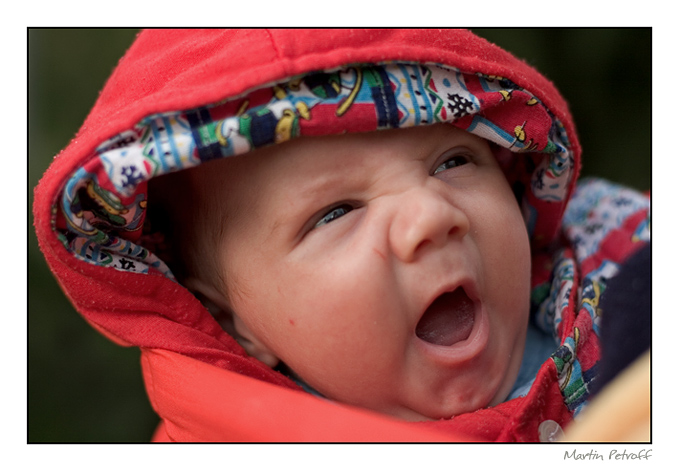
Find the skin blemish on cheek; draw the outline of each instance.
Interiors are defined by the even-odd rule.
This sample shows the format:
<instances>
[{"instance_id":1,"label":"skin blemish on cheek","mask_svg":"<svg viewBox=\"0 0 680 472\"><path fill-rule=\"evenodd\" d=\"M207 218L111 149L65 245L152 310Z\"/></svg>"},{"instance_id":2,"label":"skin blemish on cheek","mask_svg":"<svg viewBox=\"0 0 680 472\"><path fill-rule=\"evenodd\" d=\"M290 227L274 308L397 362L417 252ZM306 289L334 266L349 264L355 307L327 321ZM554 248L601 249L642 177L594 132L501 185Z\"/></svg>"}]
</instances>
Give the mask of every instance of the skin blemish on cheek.
<instances>
[{"instance_id":1,"label":"skin blemish on cheek","mask_svg":"<svg viewBox=\"0 0 680 472\"><path fill-rule=\"evenodd\" d=\"M386 260L386 256L376 248L373 248L373 250L381 259Z\"/></svg>"},{"instance_id":2,"label":"skin blemish on cheek","mask_svg":"<svg viewBox=\"0 0 680 472\"><path fill-rule=\"evenodd\" d=\"M289 319L289 322L291 326L295 326L295 323L293 319Z\"/></svg>"}]
</instances>

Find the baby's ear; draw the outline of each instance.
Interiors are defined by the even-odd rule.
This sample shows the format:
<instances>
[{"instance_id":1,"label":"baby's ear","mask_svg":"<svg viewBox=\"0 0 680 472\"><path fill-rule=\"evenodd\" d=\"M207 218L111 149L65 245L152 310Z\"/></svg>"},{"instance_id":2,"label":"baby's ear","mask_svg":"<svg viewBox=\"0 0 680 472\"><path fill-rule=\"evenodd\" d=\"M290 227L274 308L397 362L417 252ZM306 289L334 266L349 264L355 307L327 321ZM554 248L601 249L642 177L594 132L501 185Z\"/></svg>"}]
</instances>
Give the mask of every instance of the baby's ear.
<instances>
[{"instance_id":1,"label":"baby's ear","mask_svg":"<svg viewBox=\"0 0 680 472\"><path fill-rule=\"evenodd\" d=\"M239 316L233 311L225 297L213 287L195 278L190 278L184 281L184 285L196 296L225 331L233 337L246 351L249 355L254 357L272 368L276 366L279 362L278 357L265 345L261 342L243 322Z\"/></svg>"}]
</instances>

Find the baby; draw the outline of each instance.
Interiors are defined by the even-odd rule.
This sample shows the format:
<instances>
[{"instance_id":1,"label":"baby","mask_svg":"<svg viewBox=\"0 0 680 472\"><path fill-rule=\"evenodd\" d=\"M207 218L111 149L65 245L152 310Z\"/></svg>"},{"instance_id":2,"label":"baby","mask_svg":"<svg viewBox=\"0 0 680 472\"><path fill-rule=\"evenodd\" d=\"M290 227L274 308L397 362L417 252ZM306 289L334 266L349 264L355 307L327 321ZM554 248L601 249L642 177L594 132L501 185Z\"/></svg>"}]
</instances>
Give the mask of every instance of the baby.
<instances>
[{"instance_id":1,"label":"baby","mask_svg":"<svg viewBox=\"0 0 680 472\"><path fill-rule=\"evenodd\" d=\"M447 124L404 129L301 139L153 180L150 201L155 200L154 183L165 187L157 198L166 198L166 213L179 231L173 245L183 251L176 259L183 260L182 282L213 307L213 313L252 355L274 368L281 360L297 376L324 396L412 420L447 418L504 401L515 381L523 354L529 310L530 280L530 253L528 236L518 203L487 141ZM178 198L177 187L191 193L192 199Z\"/></svg>"},{"instance_id":2,"label":"baby","mask_svg":"<svg viewBox=\"0 0 680 472\"><path fill-rule=\"evenodd\" d=\"M486 441L536 441L551 437L585 407L598 374L601 297L625 260L649 241L649 197L605 181L593 180L576 185L581 151L567 106L551 83L526 64L469 32L457 30L154 30L142 32L112 76L76 140L56 160L35 192L35 226L45 258L73 303L96 329L120 344L140 346L147 393L161 421L155 440L244 440L257 431L280 440L354 439L356 430L382 441L384 420L411 440L432 424L445 429L450 438ZM334 436L345 425L352 435ZM316 392L331 404L301 390Z\"/></svg>"}]
</instances>

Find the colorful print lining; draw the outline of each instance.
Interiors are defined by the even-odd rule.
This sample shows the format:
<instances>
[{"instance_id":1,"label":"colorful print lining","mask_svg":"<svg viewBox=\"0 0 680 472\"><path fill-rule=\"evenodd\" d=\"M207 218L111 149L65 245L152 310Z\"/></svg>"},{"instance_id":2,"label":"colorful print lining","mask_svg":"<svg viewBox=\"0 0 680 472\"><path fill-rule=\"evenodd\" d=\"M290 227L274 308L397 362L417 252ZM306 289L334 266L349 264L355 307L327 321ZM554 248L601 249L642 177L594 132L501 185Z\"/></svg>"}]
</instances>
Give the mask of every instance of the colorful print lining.
<instances>
[{"instance_id":1,"label":"colorful print lining","mask_svg":"<svg viewBox=\"0 0 680 472\"><path fill-rule=\"evenodd\" d=\"M209 160L242 154L258 147L282 142L295 137L366 131L448 122L515 152L543 153L531 163L533 178L521 184L527 188L524 212L535 238L542 229L532 205L537 201L561 201L565 199L573 164L564 130L540 101L508 80L490 76L466 74L438 65L390 64L352 67L334 71L314 73L251 92L242 97L193 110L148 116L134 127L101 144L92 159L75 173L65 186L56 213L55 226L67 248L77 257L88 262L122 270L146 273L151 270L173 277L167 266L150 251L138 245L146 209L146 182L153 177L194 166Z\"/></svg>"},{"instance_id":2,"label":"colorful print lining","mask_svg":"<svg viewBox=\"0 0 680 472\"><path fill-rule=\"evenodd\" d=\"M650 203L647 197L624 187L601 180L584 179L579 184L567 207L562 224L563 232L571 243L571 247L561 249L553 254L534 257L533 308L532 319L544 332L552 334L560 345L551 358L557 369L560 390L568 409L577 415L586 406L592 383L597 375L601 313L599 306L609 280L617 274L621 263L643 243L650 242Z\"/></svg>"}]
</instances>

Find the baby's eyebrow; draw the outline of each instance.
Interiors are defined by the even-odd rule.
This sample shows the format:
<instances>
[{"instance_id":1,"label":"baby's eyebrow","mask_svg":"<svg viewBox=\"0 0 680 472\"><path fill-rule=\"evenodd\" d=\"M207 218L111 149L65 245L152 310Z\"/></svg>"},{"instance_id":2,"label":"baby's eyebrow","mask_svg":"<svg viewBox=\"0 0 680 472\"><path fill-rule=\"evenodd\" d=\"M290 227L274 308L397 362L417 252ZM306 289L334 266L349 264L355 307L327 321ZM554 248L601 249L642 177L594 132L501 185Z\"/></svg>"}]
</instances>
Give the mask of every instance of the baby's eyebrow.
<instances>
[{"instance_id":1,"label":"baby's eyebrow","mask_svg":"<svg viewBox=\"0 0 680 472\"><path fill-rule=\"evenodd\" d=\"M295 189L295 194L304 198L315 199L334 192L339 192L346 188L350 176L351 170L345 172L341 172L337 169L316 172L313 179L308 179Z\"/></svg>"},{"instance_id":2,"label":"baby's eyebrow","mask_svg":"<svg viewBox=\"0 0 680 472\"><path fill-rule=\"evenodd\" d=\"M275 237L280 230L288 231L288 227L293 224L293 230L298 226L302 227L306 220L325 207L338 201L349 197L353 190L357 191L358 186L347 186L348 172L343 172L337 168L322 170L314 174L309 178L299 181L292 182L285 191L270 196L276 201L275 208L279 209L271 213L264 231L267 235L265 241Z\"/></svg>"}]
</instances>

